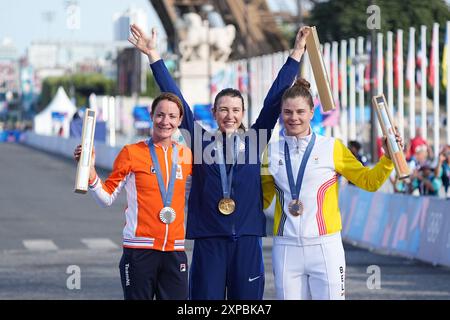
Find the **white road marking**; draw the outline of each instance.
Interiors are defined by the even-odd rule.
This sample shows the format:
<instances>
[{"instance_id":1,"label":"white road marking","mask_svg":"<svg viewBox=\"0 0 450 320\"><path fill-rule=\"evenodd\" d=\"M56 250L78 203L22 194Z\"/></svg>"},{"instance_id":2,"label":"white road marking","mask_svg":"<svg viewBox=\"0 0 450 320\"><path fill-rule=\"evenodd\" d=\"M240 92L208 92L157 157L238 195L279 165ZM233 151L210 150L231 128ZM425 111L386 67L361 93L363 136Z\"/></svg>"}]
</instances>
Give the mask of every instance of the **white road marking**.
<instances>
[{"instance_id":1,"label":"white road marking","mask_svg":"<svg viewBox=\"0 0 450 320\"><path fill-rule=\"evenodd\" d=\"M23 244L25 248L31 251L51 251L58 250L58 248L55 243L51 240L45 239L30 239L28 240L23 240Z\"/></svg>"},{"instance_id":2,"label":"white road marking","mask_svg":"<svg viewBox=\"0 0 450 320\"><path fill-rule=\"evenodd\" d=\"M118 245L111 240L107 238L85 238L80 240L90 249L94 249L96 250L101 249L105 250L112 249L118 249L119 247Z\"/></svg>"}]
</instances>

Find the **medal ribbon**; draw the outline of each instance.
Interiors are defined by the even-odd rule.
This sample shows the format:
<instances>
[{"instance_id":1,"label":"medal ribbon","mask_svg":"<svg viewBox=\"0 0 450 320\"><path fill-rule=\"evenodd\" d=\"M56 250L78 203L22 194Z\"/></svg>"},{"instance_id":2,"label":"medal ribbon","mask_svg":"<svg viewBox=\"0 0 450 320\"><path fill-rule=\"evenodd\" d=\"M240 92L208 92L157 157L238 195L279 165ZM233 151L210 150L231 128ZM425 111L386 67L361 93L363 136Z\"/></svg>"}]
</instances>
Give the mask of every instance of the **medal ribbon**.
<instances>
[{"instance_id":1,"label":"medal ribbon","mask_svg":"<svg viewBox=\"0 0 450 320\"><path fill-rule=\"evenodd\" d=\"M167 190L166 190L163 179L161 170L156 153L155 147L153 143L152 139L149 139L148 143L150 151L150 155L152 159L154 168L156 173L158 184L161 195L163 201L164 207L170 207L172 201L174 190L174 185L176 176L178 155L177 146L174 144L172 144L173 149L172 152L172 168L168 186Z\"/></svg>"},{"instance_id":2,"label":"medal ribbon","mask_svg":"<svg viewBox=\"0 0 450 320\"><path fill-rule=\"evenodd\" d=\"M235 152L233 156L233 162L230 171L227 177L225 163L224 161L223 146L221 142L217 141L216 146L218 154L219 159L219 163L218 163L220 171L222 188L223 192L223 197L226 198L230 198L231 194L232 181L233 177L233 170L237 160L239 139L238 136L235 142Z\"/></svg>"},{"instance_id":3,"label":"medal ribbon","mask_svg":"<svg viewBox=\"0 0 450 320\"><path fill-rule=\"evenodd\" d=\"M285 154L285 159L287 175L290 187L291 195L292 199L295 200L299 199L300 192L305 169L308 160L312 151L316 138L315 132L313 133L309 143L304 154L298 173L296 182L294 185L294 179L292 167L291 162L289 147L287 142L285 142L284 150Z\"/></svg>"}]
</instances>

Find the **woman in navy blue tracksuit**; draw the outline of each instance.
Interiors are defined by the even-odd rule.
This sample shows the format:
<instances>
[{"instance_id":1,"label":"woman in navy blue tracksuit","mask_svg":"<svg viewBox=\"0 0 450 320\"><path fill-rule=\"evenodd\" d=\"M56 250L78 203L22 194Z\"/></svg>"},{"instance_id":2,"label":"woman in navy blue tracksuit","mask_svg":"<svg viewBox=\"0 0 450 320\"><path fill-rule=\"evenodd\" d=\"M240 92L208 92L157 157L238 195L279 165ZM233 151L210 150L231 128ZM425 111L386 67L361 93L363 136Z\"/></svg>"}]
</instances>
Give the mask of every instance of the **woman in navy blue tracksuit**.
<instances>
[{"instance_id":1,"label":"woman in navy blue tracksuit","mask_svg":"<svg viewBox=\"0 0 450 320\"><path fill-rule=\"evenodd\" d=\"M185 129L185 138L193 151L194 160L192 186L189 198L186 238L195 240L190 273L190 298L195 300L202 299L262 299L264 290L264 271L261 238L266 235L266 223L263 211L260 171L260 156L267 144L280 113L281 98L284 91L291 86L299 70L299 62L304 51L308 27L301 28L297 35L294 48L271 87L264 101L264 105L256 121L250 128L256 132L256 140L249 138L250 134L242 132L242 120L244 113L244 101L239 91L232 89L224 89L216 97L212 111L220 129L215 133L208 133L195 120L191 110L161 59L156 49L156 31L152 30L152 34L149 38L136 25L132 25L129 41L148 56L154 76L162 92L170 92L176 94L182 100L184 107L184 116L180 129ZM267 134L259 134L265 130ZM198 155L204 157L199 160Z\"/></svg>"}]
</instances>

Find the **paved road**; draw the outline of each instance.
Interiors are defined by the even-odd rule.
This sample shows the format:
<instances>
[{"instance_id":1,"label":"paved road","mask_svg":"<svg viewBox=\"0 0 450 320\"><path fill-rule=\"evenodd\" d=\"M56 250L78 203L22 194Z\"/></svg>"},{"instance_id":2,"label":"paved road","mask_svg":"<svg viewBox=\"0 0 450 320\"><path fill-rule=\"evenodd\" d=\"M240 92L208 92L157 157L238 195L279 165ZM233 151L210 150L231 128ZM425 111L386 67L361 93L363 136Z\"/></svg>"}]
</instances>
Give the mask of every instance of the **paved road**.
<instances>
[{"instance_id":1,"label":"paved road","mask_svg":"<svg viewBox=\"0 0 450 320\"><path fill-rule=\"evenodd\" d=\"M123 215L125 204L124 194L120 195L113 207L106 209L100 209L89 195L80 195L73 193L75 166L72 161L16 144L0 144L0 299L122 299L118 268L120 256L121 230L124 222ZM381 255L346 245L347 271L347 299L450 299L450 269L432 266L418 261ZM264 254L266 266L266 299L274 299L273 277L271 271L271 238L264 240ZM368 277L367 268L374 265L380 268L381 289L368 289L367 284ZM80 289L68 289L67 284L73 283L71 266L76 266L80 272ZM188 253L190 256L192 243L188 243ZM103 178L107 172L99 172Z\"/></svg>"}]
</instances>

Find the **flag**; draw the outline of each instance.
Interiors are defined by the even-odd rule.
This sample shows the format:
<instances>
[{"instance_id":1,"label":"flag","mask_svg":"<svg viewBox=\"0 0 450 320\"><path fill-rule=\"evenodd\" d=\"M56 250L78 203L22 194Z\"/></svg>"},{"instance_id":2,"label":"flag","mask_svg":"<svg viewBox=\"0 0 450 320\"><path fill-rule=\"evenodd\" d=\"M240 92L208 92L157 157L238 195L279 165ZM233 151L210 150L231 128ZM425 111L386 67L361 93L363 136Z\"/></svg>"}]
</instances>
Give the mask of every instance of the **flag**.
<instances>
[{"instance_id":1,"label":"flag","mask_svg":"<svg viewBox=\"0 0 450 320\"><path fill-rule=\"evenodd\" d=\"M443 79L442 81L445 88L447 85L447 71L448 73L447 66L448 62L447 59L448 41L449 34L449 30L447 27L446 31L445 42L443 50L442 65L442 73Z\"/></svg>"},{"instance_id":2,"label":"flag","mask_svg":"<svg viewBox=\"0 0 450 320\"><path fill-rule=\"evenodd\" d=\"M242 65L238 65L238 88L241 93L246 94L248 93L248 76L246 71L244 71Z\"/></svg>"},{"instance_id":3,"label":"flag","mask_svg":"<svg viewBox=\"0 0 450 320\"><path fill-rule=\"evenodd\" d=\"M435 83L434 84L435 70L434 72L436 62L434 58L435 46L435 40L437 36L436 31L438 29L434 28L433 29L432 40L430 52L430 60L428 72L428 82L431 87L434 87Z\"/></svg>"}]
</instances>

